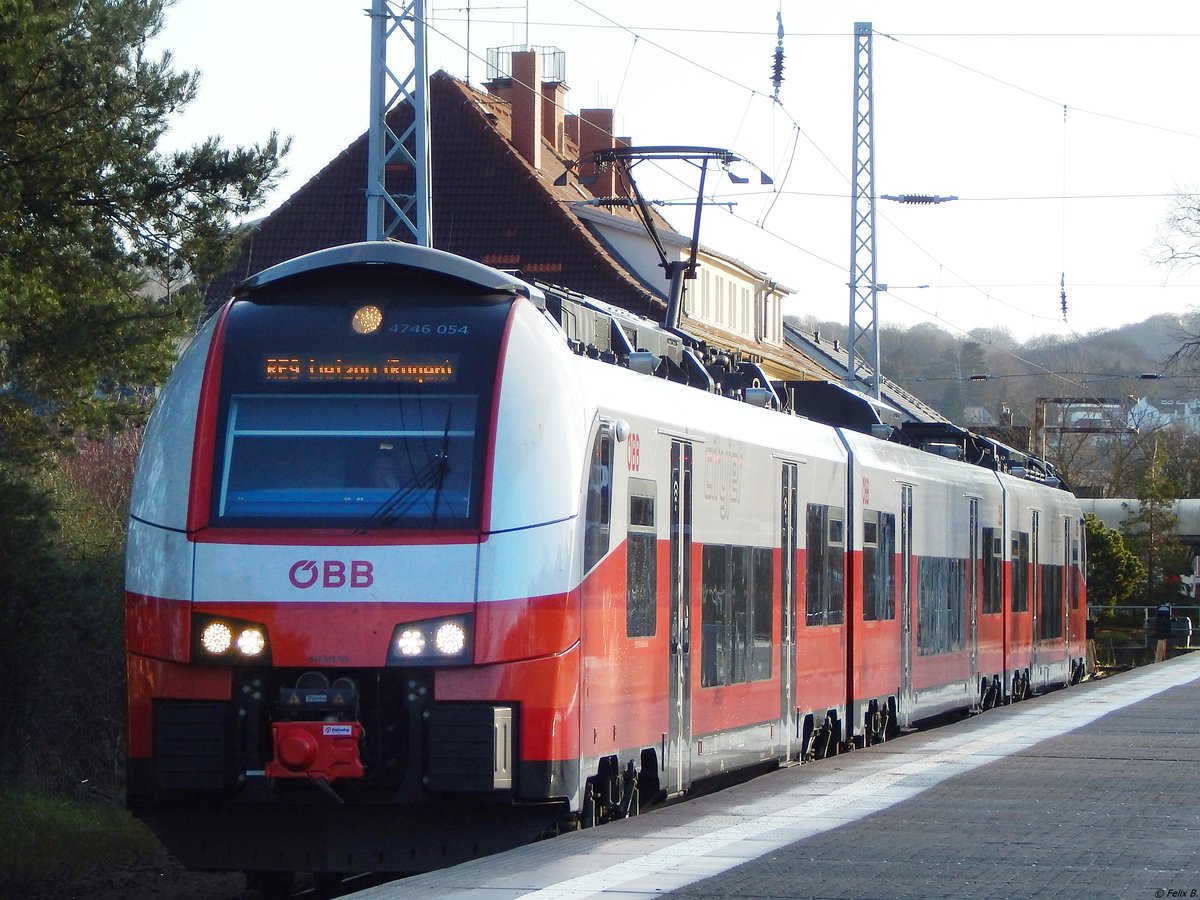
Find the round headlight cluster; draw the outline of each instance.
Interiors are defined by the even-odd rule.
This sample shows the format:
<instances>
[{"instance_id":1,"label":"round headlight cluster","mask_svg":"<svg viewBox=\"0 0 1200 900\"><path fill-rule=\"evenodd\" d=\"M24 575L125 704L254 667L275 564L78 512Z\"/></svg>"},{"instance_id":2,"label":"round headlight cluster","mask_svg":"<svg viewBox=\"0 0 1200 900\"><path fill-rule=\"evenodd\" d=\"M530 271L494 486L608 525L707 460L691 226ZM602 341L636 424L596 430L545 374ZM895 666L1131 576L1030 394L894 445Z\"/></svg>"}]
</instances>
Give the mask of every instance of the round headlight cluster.
<instances>
[{"instance_id":1,"label":"round headlight cluster","mask_svg":"<svg viewBox=\"0 0 1200 900\"><path fill-rule=\"evenodd\" d=\"M458 615L397 625L393 633L391 646L389 650L389 665L413 663L419 665L459 665L471 662L470 616Z\"/></svg>"},{"instance_id":2,"label":"round headlight cluster","mask_svg":"<svg viewBox=\"0 0 1200 900\"><path fill-rule=\"evenodd\" d=\"M253 658L261 656L266 648L266 635L260 627L252 626L241 628L235 636L234 629L224 622L214 621L205 626L200 635L200 645L206 652L215 656L221 656L236 648L237 653L242 657Z\"/></svg>"}]
</instances>

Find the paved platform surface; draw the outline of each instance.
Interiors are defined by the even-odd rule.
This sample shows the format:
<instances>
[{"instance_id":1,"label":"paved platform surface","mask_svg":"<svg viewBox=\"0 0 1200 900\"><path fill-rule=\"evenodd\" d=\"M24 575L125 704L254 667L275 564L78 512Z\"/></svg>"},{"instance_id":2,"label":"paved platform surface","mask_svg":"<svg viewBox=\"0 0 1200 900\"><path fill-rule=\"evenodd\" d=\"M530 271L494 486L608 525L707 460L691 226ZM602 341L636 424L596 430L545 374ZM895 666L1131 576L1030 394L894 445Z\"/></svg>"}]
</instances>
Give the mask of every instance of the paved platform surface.
<instances>
[{"instance_id":1,"label":"paved platform surface","mask_svg":"<svg viewBox=\"0 0 1200 900\"><path fill-rule=\"evenodd\" d=\"M933 730L809 765L780 770L743 785L636 817L443 870L378 886L354 896L368 900L412 898L579 900L644 900L649 897L704 898L841 898L1200 897L1200 652L1070 688Z\"/></svg>"}]
</instances>

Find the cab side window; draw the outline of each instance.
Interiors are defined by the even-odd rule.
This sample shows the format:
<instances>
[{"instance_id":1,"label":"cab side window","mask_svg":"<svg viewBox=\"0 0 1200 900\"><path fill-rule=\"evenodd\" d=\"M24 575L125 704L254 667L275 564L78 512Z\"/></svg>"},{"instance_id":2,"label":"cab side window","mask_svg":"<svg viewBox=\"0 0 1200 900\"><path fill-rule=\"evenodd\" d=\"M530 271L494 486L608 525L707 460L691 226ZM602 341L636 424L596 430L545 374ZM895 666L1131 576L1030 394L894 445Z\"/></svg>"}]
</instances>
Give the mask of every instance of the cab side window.
<instances>
[{"instance_id":1,"label":"cab side window","mask_svg":"<svg viewBox=\"0 0 1200 900\"><path fill-rule=\"evenodd\" d=\"M584 548L584 572L591 570L608 551L610 543L610 524L612 493L613 446L611 432L602 426L593 443L586 497Z\"/></svg>"}]
</instances>

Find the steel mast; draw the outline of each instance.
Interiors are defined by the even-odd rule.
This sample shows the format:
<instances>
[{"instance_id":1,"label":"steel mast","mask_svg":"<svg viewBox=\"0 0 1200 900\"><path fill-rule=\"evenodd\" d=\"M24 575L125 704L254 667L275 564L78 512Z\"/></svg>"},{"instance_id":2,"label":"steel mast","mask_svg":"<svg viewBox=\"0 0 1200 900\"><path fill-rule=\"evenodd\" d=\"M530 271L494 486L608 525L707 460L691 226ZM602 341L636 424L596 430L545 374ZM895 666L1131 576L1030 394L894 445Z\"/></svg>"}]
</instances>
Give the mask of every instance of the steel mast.
<instances>
[{"instance_id":1,"label":"steel mast","mask_svg":"<svg viewBox=\"0 0 1200 900\"><path fill-rule=\"evenodd\" d=\"M366 239L384 240L399 232L398 236L422 246L432 246L430 189L429 118L429 84L425 0L394 2L390 0L371 0L371 62L370 95L371 117L368 140ZM402 78L397 77L387 63L387 41L399 31L413 47L413 69ZM387 189L386 175L388 167L396 162L410 166L415 178L413 194L390 194ZM398 136L386 122L388 112L403 103L411 104L413 112L412 123Z\"/></svg>"},{"instance_id":2,"label":"steel mast","mask_svg":"<svg viewBox=\"0 0 1200 900\"><path fill-rule=\"evenodd\" d=\"M876 273L875 204L872 119L873 107L872 70L872 23L859 21L855 26L854 124L852 165L854 176L852 200L850 292L848 360L845 380L848 387L868 386L876 400L880 397L880 363L877 300L878 285Z\"/></svg>"}]
</instances>

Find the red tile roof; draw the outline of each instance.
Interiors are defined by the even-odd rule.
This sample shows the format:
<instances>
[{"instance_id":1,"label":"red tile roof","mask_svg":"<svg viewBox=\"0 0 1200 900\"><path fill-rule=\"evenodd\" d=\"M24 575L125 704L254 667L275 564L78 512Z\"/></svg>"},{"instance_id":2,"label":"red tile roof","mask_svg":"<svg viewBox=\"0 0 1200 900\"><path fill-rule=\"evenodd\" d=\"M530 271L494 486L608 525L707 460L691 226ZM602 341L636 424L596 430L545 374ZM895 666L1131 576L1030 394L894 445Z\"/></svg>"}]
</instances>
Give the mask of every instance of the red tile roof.
<instances>
[{"instance_id":1,"label":"red tile roof","mask_svg":"<svg viewBox=\"0 0 1200 900\"><path fill-rule=\"evenodd\" d=\"M475 90L442 71L430 76L432 245L499 268L509 268L605 300L640 314L661 317L662 296L643 284L622 265L571 210L571 204L590 196L575 183L554 185L565 163L544 143L542 172L533 168L510 144L511 122L508 103ZM363 134L266 219L249 227L240 256L231 270L211 283L204 294L209 305L221 304L241 279L285 259L328 247L365 239L366 229L367 134ZM389 169L389 191L411 191L412 176L405 165ZM389 114L389 126L399 135L411 120L411 108L402 104Z\"/></svg>"}]
</instances>

